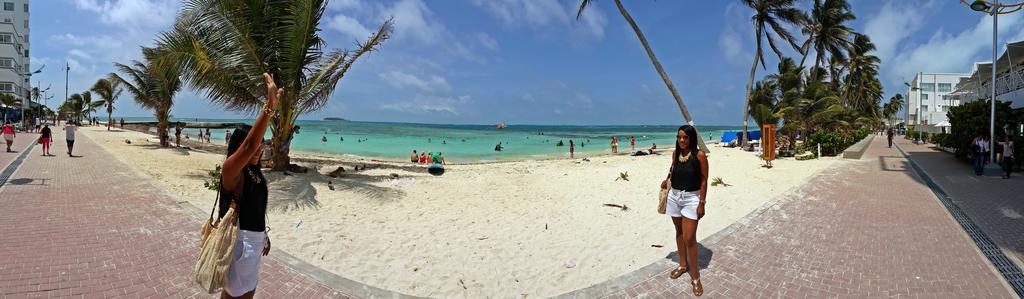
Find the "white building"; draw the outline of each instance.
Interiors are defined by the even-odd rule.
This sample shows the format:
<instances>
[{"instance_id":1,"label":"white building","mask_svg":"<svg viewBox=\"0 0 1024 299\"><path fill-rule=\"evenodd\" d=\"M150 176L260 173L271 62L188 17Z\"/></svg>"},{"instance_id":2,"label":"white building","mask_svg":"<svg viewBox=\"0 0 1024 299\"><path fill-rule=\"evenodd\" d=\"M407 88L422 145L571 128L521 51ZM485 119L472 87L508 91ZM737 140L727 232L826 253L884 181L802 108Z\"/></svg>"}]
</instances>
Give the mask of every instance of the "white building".
<instances>
[{"instance_id":1,"label":"white building","mask_svg":"<svg viewBox=\"0 0 1024 299\"><path fill-rule=\"evenodd\" d=\"M25 107L29 106L30 90L31 92L29 70L30 66L29 55L29 0L0 0L0 50L0 92L13 93L18 101Z\"/></svg>"},{"instance_id":2,"label":"white building","mask_svg":"<svg viewBox=\"0 0 1024 299\"><path fill-rule=\"evenodd\" d=\"M947 121L947 114L949 107L959 105L960 101L953 97L949 97L957 84L963 78L967 78L971 74L951 73L918 73L908 87L907 107L905 117L908 125L913 125L919 130L929 131L927 127Z\"/></svg>"}]
</instances>

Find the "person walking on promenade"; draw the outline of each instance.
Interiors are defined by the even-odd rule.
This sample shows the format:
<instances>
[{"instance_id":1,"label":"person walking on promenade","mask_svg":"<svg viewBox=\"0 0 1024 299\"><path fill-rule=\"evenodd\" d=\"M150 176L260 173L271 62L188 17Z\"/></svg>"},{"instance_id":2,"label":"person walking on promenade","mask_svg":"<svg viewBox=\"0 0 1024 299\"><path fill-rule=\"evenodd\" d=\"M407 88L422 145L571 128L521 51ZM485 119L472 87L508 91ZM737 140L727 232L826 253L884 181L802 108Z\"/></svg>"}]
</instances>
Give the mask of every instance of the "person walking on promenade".
<instances>
[{"instance_id":1,"label":"person walking on promenade","mask_svg":"<svg viewBox=\"0 0 1024 299\"><path fill-rule=\"evenodd\" d=\"M1002 148L1002 165L1004 172L1003 179L1009 179L1013 168L1014 160L1014 144L1009 135L1004 135L1004 141L996 141Z\"/></svg>"},{"instance_id":2,"label":"person walking on promenade","mask_svg":"<svg viewBox=\"0 0 1024 299\"><path fill-rule=\"evenodd\" d=\"M971 146L970 151L973 155L974 165L973 163L975 175L982 175L983 171L984 163L985 159L984 154L985 150L984 149L987 145L982 135L979 135L973 139Z\"/></svg>"},{"instance_id":3,"label":"person walking on promenade","mask_svg":"<svg viewBox=\"0 0 1024 299\"><path fill-rule=\"evenodd\" d=\"M894 132L892 128L888 128L886 132L888 143L888 147L891 149L894 136Z\"/></svg>"},{"instance_id":4,"label":"person walking on promenade","mask_svg":"<svg viewBox=\"0 0 1024 299\"><path fill-rule=\"evenodd\" d=\"M267 101L251 127L236 128L228 142L227 157L222 166L220 195L219 200L219 217L223 218L230 206L237 206L239 231L232 259L228 269L227 280L220 298L253 298L258 283L261 258L269 253L271 245L265 220L266 216L268 194L267 183L259 166L263 138L270 120L275 113L282 89L277 87L271 75L264 73L264 78L267 89Z\"/></svg>"},{"instance_id":5,"label":"person walking on promenade","mask_svg":"<svg viewBox=\"0 0 1024 299\"><path fill-rule=\"evenodd\" d=\"M67 153L69 157L73 157L73 149L77 127L75 122L71 120L68 120L63 130L66 131Z\"/></svg>"},{"instance_id":6,"label":"person walking on promenade","mask_svg":"<svg viewBox=\"0 0 1024 299\"><path fill-rule=\"evenodd\" d=\"M13 144L16 134L15 130L12 124L8 120L0 129L2 135L6 143L6 152L12 152L11 147Z\"/></svg>"},{"instance_id":7,"label":"person walking on promenade","mask_svg":"<svg viewBox=\"0 0 1024 299\"><path fill-rule=\"evenodd\" d=\"M42 145L43 152L43 156L52 156L49 152L52 136L51 130L48 126L44 124L41 130L41 135L39 140Z\"/></svg>"},{"instance_id":8,"label":"person walking on promenade","mask_svg":"<svg viewBox=\"0 0 1024 299\"><path fill-rule=\"evenodd\" d=\"M699 275L698 248L696 238L698 222L705 214L705 207L708 176L708 161L706 155L698 149L697 133L695 127L688 125L683 125L678 129L676 143L668 176L661 184L662 189L670 188L666 205L666 212L671 218L676 232L675 237L679 258L679 266L670 273L671 279L676 279L688 272L691 279L691 287L694 295L699 296L704 292Z\"/></svg>"}]
</instances>

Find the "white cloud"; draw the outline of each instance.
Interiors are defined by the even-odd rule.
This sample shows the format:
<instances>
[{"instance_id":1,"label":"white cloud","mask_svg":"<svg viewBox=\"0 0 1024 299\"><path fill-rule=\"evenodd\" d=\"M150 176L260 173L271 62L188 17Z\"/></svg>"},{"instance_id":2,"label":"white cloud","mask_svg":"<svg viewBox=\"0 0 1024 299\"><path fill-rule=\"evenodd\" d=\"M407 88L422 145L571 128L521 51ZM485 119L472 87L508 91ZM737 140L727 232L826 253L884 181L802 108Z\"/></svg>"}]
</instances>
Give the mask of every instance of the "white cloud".
<instances>
[{"instance_id":1,"label":"white cloud","mask_svg":"<svg viewBox=\"0 0 1024 299\"><path fill-rule=\"evenodd\" d=\"M327 10L336 10L355 9L359 9L362 5L359 0L330 0L327 6Z\"/></svg>"},{"instance_id":2,"label":"white cloud","mask_svg":"<svg viewBox=\"0 0 1024 299\"><path fill-rule=\"evenodd\" d=\"M92 56L78 49L70 49L68 53L69 56L76 57L80 58L84 60L93 60Z\"/></svg>"},{"instance_id":3,"label":"white cloud","mask_svg":"<svg viewBox=\"0 0 1024 299\"><path fill-rule=\"evenodd\" d=\"M954 35L940 31L936 32L928 42L916 47L910 47L897 53L889 62L890 66L887 71L883 69L884 80L895 82L918 72L969 72L973 63L978 60L990 60L992 33L992 21L991 17L986 17L973 27ZM1010 30L1022 28L1022 20L1019 14L1009 14L1000 16L999 23L999 30L1004 36L1000 41L1005 41L1005 36L1013 35L1018 36L1020 32ZM1006 46L1000 45L1001 51Z\"/></svg>"},{"instance_id":4,"label":"white cloud","mask_svg":"<svg viewBox=\"0 0 1024 299\"><path fill-rule=\"evenodd\" d=\"M120 27L125 30L141 30L167 27L173 23L181 3L177 1L151 0L73 0L78 9L94 12L100 15L100 22Z\"/></svg>"},{"instance_id":5,"label":"white cloud","mask_svg":"<svg viewBox=\"0 0 1024 299\"><path fill-rule=\"evenodd\" d=\"M403 0L384 10L384 16L394 16L394 22L395 32L394 34L396 38L411 38L428 44L432 44L438 42L444 37L446 30L442 24L432 18L432 13L425 3L420 0Z\"/></svg>"},{"instance_id":6,"label":"white cloud","mask_svg":"<svg viewBox=\"0 0 1024 299\"><path fill-rule=\"evenodd\" d=\"M383 73L379 73L379 77L383 79L389 84L398 88L415 88L427 92L441 92L450 90L451 88L446 79L437 75L430 75L423 78L410 74L395 70Z\"/></svg>"},{"instance_id":7,"label":"white cloud","mask_svg":"<svg viewBox=\"0 0 1024 299\"><path fill-rule=\"evenodd\" d=\"M486 33L481 32L477 34L477 37L480 44L484 47L491 50L497 50L498 46L498 41L496 40Z\"/></svg>"},{"instance_id":8,"label":"white cloud","mask_svg":"<svg viewBox=\"0 0 1024 299\"><path fill-rule=\"evenodd\" d=\"M753 55L748 55L746 48L745 42L753 43L752 38L746 37L740 33L750 29L749 18L744 15L748 9L740 3L732 2L725 7L724 17L726 23L719 36L718 45L727 62L736 66L745 66L752 62Z\"/></svg>"},{"instance_id":9,"label":"white cloud","mask_svg":"<svg viewBox=\"0 0 1024 299\"><path fill-rule=\"evenodd\" d=\"M550 30L552 26L572 28L576 33L581 33L585 36L600 39L604 37L604 29L608 22L606 14L597 5L591 4L577 22L576 15L578 7L578 1L569 1L563 6L556 0L473 0L471 3L483 10L506 26L514 28L528 27L539 30Z\"/></svg>"},{"instance_id":10,"label":"white cloud","mask_svg":"<svg viewBox=\"0 0 1024 299\"><path fill-rule=\"evenodd\" d=\"M423 113L446 112L455 115L459 115L460 106L467 104L471 98L469 95L465 95L456 97L441 97L418 95L412 101L404 101L386 104L380 106L381 109L412 113Z\"/></svg>"},{"instance_id":11,"label":"white cloud","mask_svg":"<svg viewBox=\"0 0 1024 299\"><path fill-rule=\"evenodd\" d=\"M342 14L338 14L328 19L326 23L326 27L360 40L365 39L371 35L371 31L360 23L359 21L351 17Z\"/></svg>"},{"instance_id":12,"label":"white cloud","mask_svg":"<svg viewBox=\"0 0 1024 299\"><path fill-rule=\"evenodd\" d=\"M925 14L915 17L907 17L907 11L915 11L920 7L934 7L938 6L937 1L932 0L927 3L922 4L918 3L888 2L882 6L878 14L868 19L864 28L864 32L876 46L877 55L883 62L887 62L895 53L900 42L904 40L922 28L924 24L923 21L927 19L930 14L928 11L921 12Z\"/></svg>"}]
</instances>

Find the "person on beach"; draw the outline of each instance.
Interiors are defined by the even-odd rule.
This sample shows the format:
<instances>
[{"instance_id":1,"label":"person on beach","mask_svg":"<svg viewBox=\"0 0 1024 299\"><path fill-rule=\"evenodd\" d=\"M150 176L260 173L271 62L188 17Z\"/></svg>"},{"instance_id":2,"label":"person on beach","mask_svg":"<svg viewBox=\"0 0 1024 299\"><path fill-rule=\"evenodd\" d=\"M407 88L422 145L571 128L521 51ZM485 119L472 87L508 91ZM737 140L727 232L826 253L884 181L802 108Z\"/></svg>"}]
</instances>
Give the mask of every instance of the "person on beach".
<instances>
[{"instance_id":1,"label":"person on beach","mask_svg":"<svg viewBox=\"0 0 1024 299\"><path fill-rule=\"evenodd\" d=\"M259 166L263 138L270 120L274 115L282 89L277 87L271 75L264 73L264 78L267 89L267 101L251 127L236 128L232 138L228 140L227 157L222 166L219 202L219 217L223 217L230 206L237 206L239 231L221 298L253 298L258 283L261 258L270 252L271 243L267 234L266 217L268 192L266 180Z\"/></svg>"},{"instance_id":2,"label":"person on beach","mask_svg":"<svg viewBox=\"0 0 1024 299\"><path fill-rule=\"evenodd\" d=\"M232 134L230 130L225 130L225 145L229 145L228 144L231 138Z\"/></svg>"},{"instance_id":3,"label":"person on beach","mask_svg":"<svg viewBox=\"0 0 1024 299\"><path fill-rule=\"evenodd\" d=\"M569 146L570 158L573 159L574 157L574 150L575 146L573 140L570 140L569 142Z\"/></svg>"},{"instance_id":4,"label":"person on beach","mask_svg":"<svg viewBox=\"0 0 1024 299\"><path fill-rule=\"evenodd\" d=\"M12 124L7 120L0 130L6 143L6 152L12 152L11 147L13 143L16 136L16 133Z\"/></svg>"},{"instance_id":5,"label":"person on beach","mask_svg":"<svg viewBox=\"0 0 1024 299\"><path fill-rule=\"evenodd\" d=\"M890 129L892 128L888 129L886 135L887 133L888 147L890 148L892 147L892 143L894 135L894 133L892 129Z\"/></svg>"},{"instance_id":6,"label":"person on beach","mask_svg":"<svg viewBox=\"0 0 1024 299\"><path fill-rule=\"evenodd\" d=\"M660 185L664 190L670 187L666 207L666 213L671 217L676 233L676 243L679 255L679 266L670 273L671 279L677 279L686 272L690 274L692 293L697 296L702 296L703 290L698 270L698 245L696 239L696 233L699 221L705 214L705 207L708 176L708 161L705 154L697 149L697 131L693 126L683 125L678 129L676 143L668 176Z\"/></svg>"},{"instance_id":7,"label":"person on beach","mask_svg":"<svg viewBox=\"0 0 1024 299\"><path fill-rule=\"evenodd\" d=\"M1009 135L1004 135L1003 141L996 141L1002 148L1002 165L1004 172L1003 179L1009 179L1011 174L1014 161L1014 144Z\"/></svg>"},{"instance_id":8,"label":"person on beach","mask_svg":"<svg viewBox=\"0 0 1024 299\"><path fill-rule=\"evenodd\" d=\"M120 128L123 129L124 127L124 120L122 117L120 120Z\"/></svg>"},{"instance_id":9,"label":"person on beach","mask_svg":"<svg viewBox=\"0 0 1024 299\"><path fill-rule=\"evenodd\" d=\"M75 122L69 120L66 124L63 130L66 131L67 153L69 157L73 157L73 148L75 140L75 135L77 127Z\"/></svg>"},{"instance_id":10,"label":"person on beach","mask_svg":"<svg viewBox=\"0 0 1024 299\"><path fill-rule=\"evenodd\" d=\"M433 152L431 152L426 155L426 164L432 164L434 163L433 156L434 155Z\"/></svg>"},{"instance_id":11,"label":"person on beach","mask_svg":"<svg viewBox=\"0 0 1024 299\"><path fill-rule=\"evenodd\" d=\"M432 159L431 157L432 163L433 164L444 164L443 157L440 151L435 153L432 153Z\"/></svg>"},{"instance_id":12,"label":"person on beach","mask_svg":"<svg viewBox=\"0 0 1024 299\"><path fill-rule=\"evenodd\" d=\"M630 141L631 151L635 151L635 136L630 136Z\"/></svg>"},{"instance_id":13,"label":"person on beach","mask_svg":"<svg viewBox=\"0 0 1024 299\"><path fill-rule=\"evenodd\" d=\"M207 143L209 143L211 142L210 137L211 139L211 135L210 128L206 128L205 134L203 134L202 132L200 133L204 135L204 138Z\"/></svg>"},{"instance_id":14,"label":"person on beach","mask_svg":"<svg viewBox=\"0 0 1024 299\"><path fill-rule=\"evenodd\" d=\"M611 138L611 150L613 154L616 154L617 152L618 143L617 141L617 137L613 136Z\"/></svg>"},{"instance_id":15,"label":"person on beach","mask_svg":"<svg viewBox=\"0 0 1024 299\"><path fill-rule=\"evenodd\" d=\"M178 147L180 147L181 134L184 126L182 122L178 122L175 127L175 131L176 145Z\"/></svg>"},{"instance_id":16,"label":"person on beach","mask_svg":"<svg viewBox=\"0 0 1024 299\"><path fill-rule=\"evenodd\" d=\"M410 156L410 160L413 164L414 163L418 162L418 155L417 150L413 150L411 157Z\"/></svg>"},{"instance_id":17,"label":"person on beach","mask_svg":"<svg viewBox=\"0 0 1024 299\"><path fill-rule=\"evenodd\" d=\"M51 142L52 134L51 130L48 125L44 124L40 131L41 135L39 141L42 144L43 154L42 156L52 156L49 152Z\"/></svg>"},{"instance_id":18,"label":"person on beach","mask_svg":"<svg viewBox=\"0 0 1024 299\"><path fill-rule=\"evenodd\" d=\"M973 163L975 175L982 175L983 171L984 163L985 159L984 154L985 150L984 149L987 145L982 135L978 135L972 142L971 148L971 152L974 156L973 155L974 165Z\"/></svg>"},{"instance_id":19,"label":"person on beach","mask_svg":"<svg viewBox=\"0 0 1024 299\"><path fill-rule=\"evenodd\" d=\"M422 152L420 154L419 160L419 164L425 164L426 162L426 154Z\"/></svg>"}]
</instances>

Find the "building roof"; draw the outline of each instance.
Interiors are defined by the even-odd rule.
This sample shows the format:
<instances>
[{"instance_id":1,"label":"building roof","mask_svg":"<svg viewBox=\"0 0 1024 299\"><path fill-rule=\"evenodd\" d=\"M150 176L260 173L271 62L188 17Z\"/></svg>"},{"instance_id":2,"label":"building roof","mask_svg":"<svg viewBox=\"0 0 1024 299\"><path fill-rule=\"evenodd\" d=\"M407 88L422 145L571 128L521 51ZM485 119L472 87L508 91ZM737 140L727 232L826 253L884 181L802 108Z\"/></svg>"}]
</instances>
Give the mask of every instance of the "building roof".
<instances>
[{"instance_id":1,"label":"building roof","mask_svg":"<svg viewBox=\"0 0 1024 299\"><path fill-rule=\"evenodd\" d=\"M1008 72L1016 68L1021 68L1024 63L1024 40L1011 43L1008 43L1006 49L1003 53L996 61L996 72L999 74ZM983 83L991 79L992 66L993 62L980 62L974 64L970 77L960 80L955 89L958 90L972 88L974 84Z\"/></svg>"}]
</instances>

